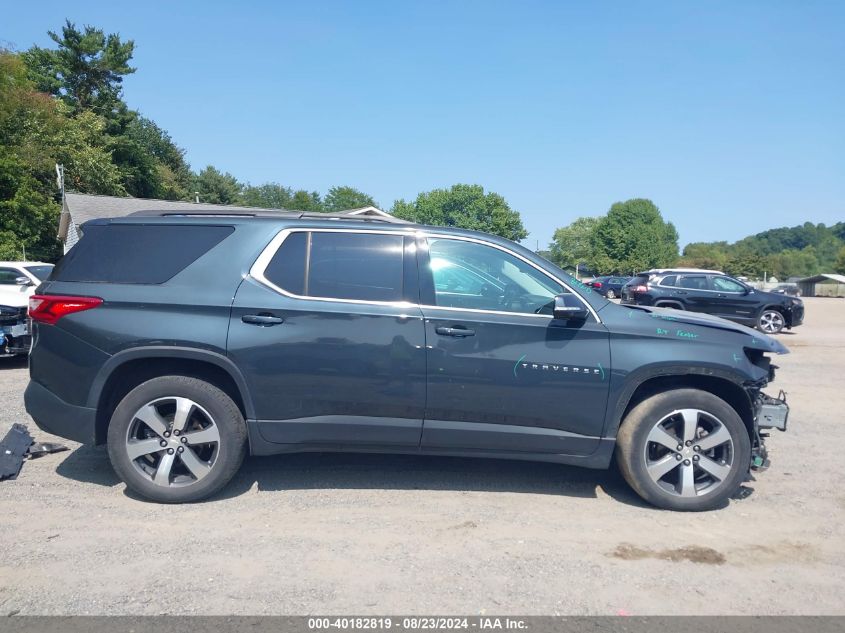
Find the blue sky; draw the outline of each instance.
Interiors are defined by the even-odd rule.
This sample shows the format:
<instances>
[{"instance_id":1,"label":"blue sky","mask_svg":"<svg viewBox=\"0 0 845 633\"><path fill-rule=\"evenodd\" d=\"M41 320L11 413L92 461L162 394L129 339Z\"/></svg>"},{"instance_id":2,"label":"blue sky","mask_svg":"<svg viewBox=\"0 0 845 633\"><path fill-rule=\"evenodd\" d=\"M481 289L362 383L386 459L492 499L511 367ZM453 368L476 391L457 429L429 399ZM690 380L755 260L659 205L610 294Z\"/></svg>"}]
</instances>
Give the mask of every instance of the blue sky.
<instances>
[{"instance_id":1,"label":"blue sky","mask_svg":"<svg viewBox=\"0 0 845 633\"><path fill-rule=\"evenodd\" d=\"M613 202L634 197L649 197L678 228L682 241L734 240L765 229L809 221L831 223L845 219L845 2L696 2L681 0L662 2L363 2L56 2L5 3L0 40L18 49L48 44L47 29L58 30L66 17L135 39L137 72L125 81L125 100L168 130L196 169L211 164L255 184L267 181L324 192L332 185L350 184L372 194L383 208L423 191L460 182L477 183L501 194L520 212L530 235L525 244L546 246L554 230L582 215L602 215Z\"/></svg>"}]
</instances>

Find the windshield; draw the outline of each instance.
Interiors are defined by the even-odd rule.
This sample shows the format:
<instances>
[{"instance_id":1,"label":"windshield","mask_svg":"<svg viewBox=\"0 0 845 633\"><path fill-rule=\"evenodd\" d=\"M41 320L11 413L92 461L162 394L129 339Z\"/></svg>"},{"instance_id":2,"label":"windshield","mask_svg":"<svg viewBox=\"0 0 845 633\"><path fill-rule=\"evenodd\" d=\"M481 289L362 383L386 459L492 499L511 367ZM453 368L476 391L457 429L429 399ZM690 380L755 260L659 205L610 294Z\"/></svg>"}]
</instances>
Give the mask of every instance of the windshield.
<instances>
[{"instance_id":1,"label":"windshield","mask_svg":"<svg viewBox=\"0 0 845 633\"><path fill-rule=\"evenodd\" d=\"M41 281L47 280L53 269L53 265L38 265L36 266L24 266L25 270L36 277Z\"/></svg>"}]
</instances>

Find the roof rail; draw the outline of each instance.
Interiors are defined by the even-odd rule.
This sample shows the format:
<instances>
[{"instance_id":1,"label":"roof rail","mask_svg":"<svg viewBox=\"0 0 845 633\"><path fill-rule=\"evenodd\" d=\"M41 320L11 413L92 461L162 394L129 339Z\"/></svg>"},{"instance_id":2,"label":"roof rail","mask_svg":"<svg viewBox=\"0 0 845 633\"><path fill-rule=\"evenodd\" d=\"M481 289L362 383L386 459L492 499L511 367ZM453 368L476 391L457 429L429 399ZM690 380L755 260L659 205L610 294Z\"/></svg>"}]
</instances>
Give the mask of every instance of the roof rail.
<instances>
[{"instance_id":1,"label":"roof rail","mask_svg":"<svg viewBox=\"0 0 845 633\"><path fill-rule=\"evenodd\" d=\"M229 210L211 209L199 209L187 211L149 210L136 211L128 215L131 217L245 217L268 218L310 219L333 220L341 220L390 223L397 224L414 224L411 222L391 216L350 215L343 213L333 213L290 211L282 210L278 211L233 209Z\"/></svg>"}]
</instances>

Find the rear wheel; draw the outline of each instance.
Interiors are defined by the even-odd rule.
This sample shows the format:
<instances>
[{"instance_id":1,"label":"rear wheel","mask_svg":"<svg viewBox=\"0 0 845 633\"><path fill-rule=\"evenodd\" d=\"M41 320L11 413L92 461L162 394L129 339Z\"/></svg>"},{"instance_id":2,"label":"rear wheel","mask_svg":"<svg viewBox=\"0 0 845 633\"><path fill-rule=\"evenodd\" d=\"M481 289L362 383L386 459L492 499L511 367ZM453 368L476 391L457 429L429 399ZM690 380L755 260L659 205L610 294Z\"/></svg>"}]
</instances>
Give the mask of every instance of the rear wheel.
<instances>
[{"instance_id":1,"label":"rear wheel","mask_svg":"<svg viewBox=\"0 0 845 633\"><path fill-rule=\"evenodd\" d=\"M606 298L611 299L617 298L615 292L611 289L609 289L606 294Z\"/></svg>"},{"instance_id":2,"label":"rear wheel","mask_svg":"<svg viewBox=\"0 0 845 633\"><path fill-rule=\"evenodd\" d=\"M208 497L223 488L235 474L243 461L246 449L246 427L241 413L229 396L209 383L193 378L181 376L164 376L142 383L127 394L115 409L108 431L108 452L114 469L130 489L146 498L163 503L174 503L195 501Z\"/></svg>"},{"instance_id":3,"label":"rear wheel","mask_svg":"<svg viewBox=\"0 0 845 633\"><path fill-rule=\"evenodd\" d=\"M699 511L720 507L738 490L749 468L751 448L747 429L736 411L724 401L711 393L693 389L677 389L653 396L638 404L625 418L617 437L617 460L623 475L634 490L645 500L659 507L672 510Z\"/></svg>"},{"instance_id":4,"label":"rear wheel","mask_svg":"<svg viewBox=\"0 0 845 633\"><path fill-rule=\"evenodd\" d=\"M767 334L778 334L785 328L785 320L783 314L777 310L767 309L762 312L758 320L757 328Z\"/></svg>"}]
</instances>

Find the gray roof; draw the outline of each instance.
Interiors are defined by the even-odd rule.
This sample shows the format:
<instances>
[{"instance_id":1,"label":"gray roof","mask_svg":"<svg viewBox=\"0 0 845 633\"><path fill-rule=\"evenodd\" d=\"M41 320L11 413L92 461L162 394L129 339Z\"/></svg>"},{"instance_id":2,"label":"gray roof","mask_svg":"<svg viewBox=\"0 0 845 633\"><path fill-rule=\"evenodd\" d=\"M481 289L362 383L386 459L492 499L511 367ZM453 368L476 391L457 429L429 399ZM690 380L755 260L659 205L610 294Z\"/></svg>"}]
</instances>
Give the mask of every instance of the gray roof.
<instances>
[{"instance_id":1,"label":"gray roof","mask_svg":"<svg viewBox=\"0 0 845 633\"><path fill-rule=\"evenodd\" d=\"M820 274L814 276L801 279L798 280L797 283L818 283L830 280L845 284L845 275L837 274Z\"/></svg>"},{"instance_id":2,"label":"gray roof","mask_svg":"<svg viewBox=\"0 0 845 633\"><path fill-rule=\"evenodd\" d=\"M267 215L291 213L287 210L237 206L137 198L71 193L65 193L64 203L59 225L59 239L66 241L70 222L78 226L92 219L122 217L137 213L152 212L187 213L214 213L225 214L242 213ZM393 217L374 207L365 207L348 211L342 214L361 215L379 215L389 218Z\"/></svg>"}]
</instances>

